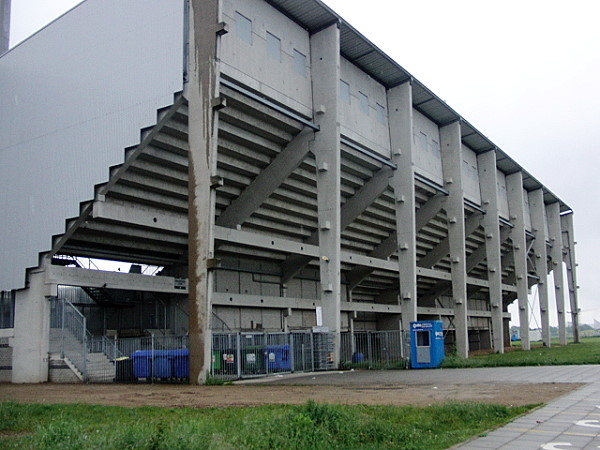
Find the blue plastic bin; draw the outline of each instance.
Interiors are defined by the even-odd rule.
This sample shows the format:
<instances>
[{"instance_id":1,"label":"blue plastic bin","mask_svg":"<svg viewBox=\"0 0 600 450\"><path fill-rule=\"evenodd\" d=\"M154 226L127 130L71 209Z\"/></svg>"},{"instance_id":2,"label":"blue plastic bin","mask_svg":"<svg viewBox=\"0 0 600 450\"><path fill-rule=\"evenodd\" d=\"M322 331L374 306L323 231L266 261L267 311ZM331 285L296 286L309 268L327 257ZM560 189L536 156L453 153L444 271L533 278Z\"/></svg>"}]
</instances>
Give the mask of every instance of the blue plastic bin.
<instances>
[{"instance_id":1,"label":"blue plastic bin","mask_svg":"<svg viewBox=\"0 0 600 450\"><path fill-rule=\"evenodd\" d=\"M148 350L140 350L133 353L132 357L134 361L134 378L150 378L152 375L152 365L151 361L152 357L152 351Z\"/></svg>"},{"instance_id":2,"label":"blue plastic bin","mask_svg":"<svg viewBox=\"0 0 600 450\"><path fill-rule=\"evenodd\" d=\"M189 349L180 349L178 350L142 350L134 352L132 356L134 363L134 378L148 378L152 377L165 379L176 378L189 378Z\"/></svg>"},{"instance_id":3,"label":"blue plastic bin","mask_svg":"<svg viewBox=\"0 0 600 450\"><path fill-rule=\"evenodd\" d=\"M265 346L264 353L265 361L268 371L291 371L290 345L271 345L269 346Z\"/></svg>"},{"instance_id":4,"label":"blue plastic bin","mask_svg":"<svg viewBox=\"0 0 600 450\"><path fill-rule=\"evenodd\" d=\"M180 379L189 378L189 349L182 349L180 350L171 350L170 357L172 358L173 366L173 371L174 377Z\"/></svg>"}]
</instances>

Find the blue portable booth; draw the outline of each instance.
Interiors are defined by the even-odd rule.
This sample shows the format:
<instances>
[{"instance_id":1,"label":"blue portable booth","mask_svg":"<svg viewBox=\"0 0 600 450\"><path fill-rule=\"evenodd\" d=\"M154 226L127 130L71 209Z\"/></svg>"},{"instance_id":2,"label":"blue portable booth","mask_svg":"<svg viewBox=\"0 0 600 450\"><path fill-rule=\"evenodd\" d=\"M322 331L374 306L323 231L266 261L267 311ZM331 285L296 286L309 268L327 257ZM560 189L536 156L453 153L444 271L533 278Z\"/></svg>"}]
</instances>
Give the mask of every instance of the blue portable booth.
<instances>
[{"instance_id":1,"label":"blue portable booth","mask_svg":"<svg viewBox=\"0 0 600 450\"><path fill-rule=\"evenodd\" d=\"M444 349L444 334L442 321L418 321L416 322L411 322L411 366L413 369L422 368L440 368L445 356Z\"/></svg>"}]
</instances>

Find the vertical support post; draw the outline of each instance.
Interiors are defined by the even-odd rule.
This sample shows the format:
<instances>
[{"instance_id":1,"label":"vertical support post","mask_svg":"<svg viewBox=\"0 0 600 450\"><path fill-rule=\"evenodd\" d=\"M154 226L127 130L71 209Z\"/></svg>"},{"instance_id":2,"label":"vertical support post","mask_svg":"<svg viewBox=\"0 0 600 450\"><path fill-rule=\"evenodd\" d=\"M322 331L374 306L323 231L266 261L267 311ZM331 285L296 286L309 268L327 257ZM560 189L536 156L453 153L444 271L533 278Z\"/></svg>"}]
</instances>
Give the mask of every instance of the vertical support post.
<instances>
[{"instance_id":1,"label":"vertical support post","mask_svg":"<svg viewBox=\"0 0 600 450\"><path fill-rule=\"evenodd\" d=\"M410 322L417 320L417 302L416 213L414 177L413 142L413 121L412 88L411 83L407 82L388 91L387 95L389 116L390 141L391 145L393 162L398 166L392 177L395 198L397 241L397 249L399 269L400 298L402 318L402 330L410 330Z\"/></svg>"},{"instance_id":2,"label":"vertical support post","mask_svg":"<svg viewBox=\"0 0 600 450\"><path fill-rule=\"evenodd\" d=\"M82 344L83 366L83 377L85 383L89 380L88 367L88 350L87 327L87 321L84 315L81 319L82 323L82 338L81 340Z\"/></svg>"},{"instance_id":3,"label":"vertical support post","mask_svg":"<svg viewBox=\"0 0 600 450\"><path fill-rule=\"evenodd\" d=\"M487 212L482 219L484 229L487 266L488 270L489 294L491 313L492 348L497 353L504 353L503 308L502 283L501 249L500 234L497 177L496 151L489 151L478 156L477 160L482 202Z\"/></svg>"},{"instance_id":4,"label":"vertical support post","mask_svg":"<svg viewBox=\"0 0 600 450\"><path fill-rule=\"evenodd\" d=\"M341 298L341 263L340 259L341 243L341 216L340 212L341 198L340 173L341 169L340 130L339 92L340 76L340 35L339 24L336 23L311 36L311 65L314 109L317 111L315 121L320 127L320 131L316 133L313 148L317 166L317 190L320 263L321 296L323 312L323 324L334 336L334 363L336 367L339 363L340 352Z\"/></svg>"},{"instance_id":5,"label":"vertical support post","mask_svg":"<svg viewBox=\"0 0 600 450\"><path fill-rule=\"evenodd\" d=\"M241 353L242 355L241 346L242 341L241 337L241 333L237 332L239 333L236 333L236 345L235 349L236 353L235 355L236 367L237 379L241 379L242 377L242 362Z\"/></svg>"},{"instance_id":6,"label":"vertical support post","mask_svg":"<svg viewBox=\"0 0 600 450\"><path fill-rule=\"evenodd\" d=\"M527 253L525 222L525 208L523 184L523 176L521 171L506 176L507 192L511 222L515 225L511 234L513 247L514 261L520 324L520 329L521 341L523 350L530 350L529 325L528 286Z\"/></svg>"},{"instance_id":7,"label":"vertical support post","mask_svg":"<svg viewBox=\"0 0 600 450\"><path fill-rule=\"evenodd\" d=\"M537 284L538 288L538 292L543 343L547 347L551 347L551 341L549 311L549 301L547 284L548 280L546 234L546 213L543 196L543 191L541 188L528 193L531 216L532 230L535 235L535 240L533 246L536 274L540 278Z\"/></svg>"},{"instance_id":8,"label":"vertical support post","mask_svg":"<svg viewBox=\"0 0 600 450\"><path fill-rule=\"evenodd\" d=\"M575 245L573 219L573 212L561 216L561 221L563 236L563 244L566 248L564 256L564 260L567 270L567 281L569 289L569 294L571 310L573 334L574 341L580 343L579 317L578 292L576 268L577 267L575 255Z\"/></svg>"},{"instance_id":9,"label":"vertical support post","mask_svg":"<svg viewBox=\"0 0 600 450\"><path fill-rule=\"evenodd\" d=\"M218 25L220 17L220 0L190 0L189 67L189 81L185 86L185 94L189 104L189 262L189 327L190 349L190 383L203 384L210 367L211 359L210 351L211 341L210 319L211 315L212 276L208 269L208 260L214 257L214 223L216 194L211 188L210 179L216 172L218 124L218 110L212 108L213 100L219 96L219 42Z\"/></svg>"},{"instance_id":10,"label":"vertical support post","mask_svg":"<svg viewBox=\"0 0 600 450\"><path fill-rule=\"evenodd\" d=\"M61 297L60 301L61 309L61 358L65 358L65 299Z\"/></svg>"},{"instance_id":11,"label":"vertical support post","mask_svg":"<svg viewBox=\"0 0 600 450\"><path fill-rule=\"evenodd\" d=\"M557 311L560 345L567 345L566 324L566 316L564 310L565 305L564 294L564 282L562 262L562 249L563 245L560 218L560 206L557 201L546 206L548 226L549 238L552 245L550 252L552 263L552 269L555 288L555 296Z\"/></svg>"},{"instance_id":12,"label":"vertical support post","mask_svg":"<svg viewBox=\"0 0 600 450\"><path fill-rule=\"evenodd\" d=\"M13 346L12 377L12 383L40 383L48 381L48 360L50 329L50 303L48 299L50 293L47 289L46 280L46 267L49 262L46 258L42 258L42 263L38 269L33 270L28 273L28 284L26 289L16 291Z\"/></svg>"},{"instance_id":13,"label":"vertical support post","mask_svg":"<svg viewBox=\"0 0 600 450\"><path fill-rule=\"evenodd\" d=\"M0 55L7 51L9 48L10 39L11 5L11 0L0 0Z\"/></svg>"},{"instance_id":14,"label":"vertical support post","mask_svg":"<svg viewBox=\"0 0 600 450\"><path fill-rule=\"evenodd\" d=\"M446 207L448 222L448 230L452 283L452 292L454 303L454 320L456 340L456 348L458 355L467 358L469 349L468 338L467 309L468 305L466 277L465 217L464 208L464 195L462 179L462 167L463 163L462 152L461 127L460 122L458 121L441 128L440 133L444 182L449 193L447 200Z\"/></svg>"}]
</instances>

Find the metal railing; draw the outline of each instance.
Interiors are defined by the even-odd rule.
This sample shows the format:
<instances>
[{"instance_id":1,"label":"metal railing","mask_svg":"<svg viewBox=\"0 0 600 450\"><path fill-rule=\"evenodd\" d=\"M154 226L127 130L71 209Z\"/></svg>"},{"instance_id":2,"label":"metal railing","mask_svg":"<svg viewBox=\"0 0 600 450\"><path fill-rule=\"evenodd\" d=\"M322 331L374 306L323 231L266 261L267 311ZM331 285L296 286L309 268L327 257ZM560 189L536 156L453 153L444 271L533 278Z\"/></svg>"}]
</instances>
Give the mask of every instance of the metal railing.
<instances>
[{"instance_id":1,"label":"metal railing","mask_svg":"<svg viewBox=\"0 0 600 450\"><path fill-rule=\"evenodd\" d=\"M51 327L50 352L56 353L60 353L62 358L68 358L70 361L83 376L84 381L87 381L87 342L91 335L88 331L86 325L86 318L69 302L63 299L55 299L51 304Z\"/></svg>"}]
</instances>

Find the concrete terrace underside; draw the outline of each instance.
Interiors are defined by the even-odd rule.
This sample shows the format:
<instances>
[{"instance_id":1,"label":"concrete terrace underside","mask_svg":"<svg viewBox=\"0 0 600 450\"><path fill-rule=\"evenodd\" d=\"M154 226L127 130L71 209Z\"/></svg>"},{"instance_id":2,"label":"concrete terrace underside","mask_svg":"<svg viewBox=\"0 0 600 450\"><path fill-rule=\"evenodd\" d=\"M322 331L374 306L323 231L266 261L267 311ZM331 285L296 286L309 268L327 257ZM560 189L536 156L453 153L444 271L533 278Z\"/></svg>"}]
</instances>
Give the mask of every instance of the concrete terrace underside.
<instances>
[{"instance_id":1,"label":"concrete terrace underside","mask_svg":"<svg viewBox=\"0 0 600 450\"><path fill-rule=\"evenodd\" d=\"M243 88L228 81L221 87L222 103L219 118L217 174L211 181L216 194L215 258L209 263L216 276L216 291L212 299L213 306L240 306L313 311L320 303L318 294L306 298L293 280L317 280L319 260L316 161L308 143L314 132L304 124ZM66 234L54 238L53 254L103 258L164 266L163 277L148 278L141 275L94 273L78 268L50 267L51 278L58 283L186 294L187 290L174 288L174 277L187 277L188 185L188 124L187 101L178 95L174 105L159 112L157 125L142 132L140 145L126 150L124 164L110 169L110 182L96 187L96 200L81 205L81 216L67 221ZM401 312L397 253L396 212L397 198L392 187L393 163L342 137L341 146L341 251L343 294L341 309L353 318L397 317ZM414 194L417 266L417 313L420 320L445 317L451 328L454 314L452 302L452 263L449 255L448 216L446 210L448 190L417 174L414 178ZM488 329L491 316L484 218L486 210L470 202L464 202L465 243L470 325L474 329ZM507 319L506 306L516 298L516 281L512 234L514 225L502 219L500 226L503 319ZM228 273L254 272L280 287L266 295L245 294L242 286L228 285ZM528 287L536 283L534 235L527 233L527 253L530 277ZM256 269L244 269L245 262Z\"/></svg>"}]
</instances>

